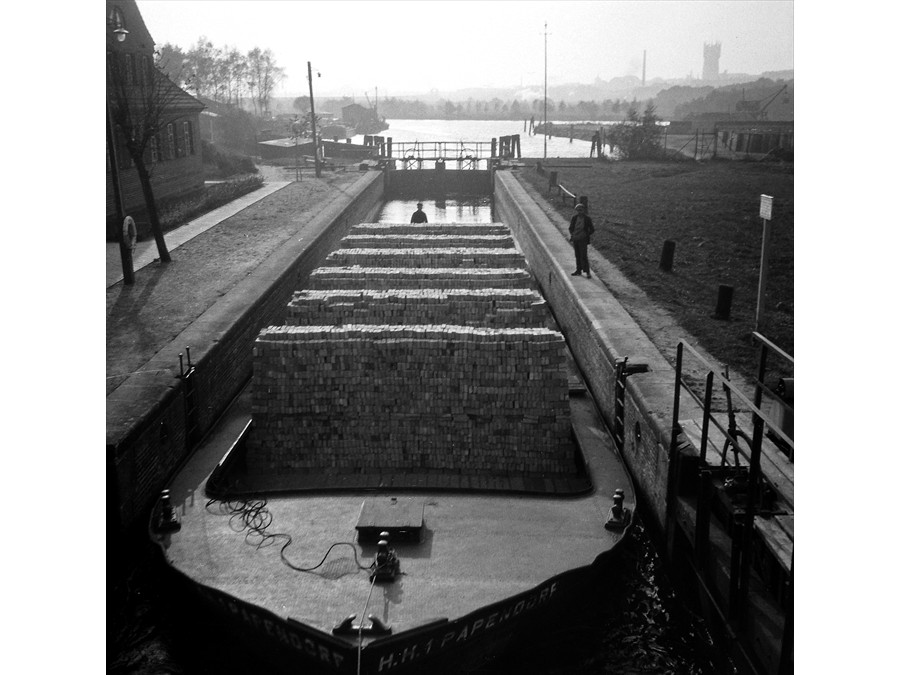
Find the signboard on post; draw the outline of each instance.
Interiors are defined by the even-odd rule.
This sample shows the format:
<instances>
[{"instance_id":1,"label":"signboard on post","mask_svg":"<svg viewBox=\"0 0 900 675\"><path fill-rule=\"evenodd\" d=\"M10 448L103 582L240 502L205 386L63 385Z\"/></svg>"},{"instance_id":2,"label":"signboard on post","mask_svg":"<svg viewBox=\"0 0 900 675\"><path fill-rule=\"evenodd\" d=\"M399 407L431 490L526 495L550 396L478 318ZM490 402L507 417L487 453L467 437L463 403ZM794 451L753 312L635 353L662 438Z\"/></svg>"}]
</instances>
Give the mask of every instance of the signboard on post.
<instances>
[{"instance_id":1,"label":"signboard on post","mask_svg":"<svg viewBox=\"0 0 900 675\"><path fill-rule=\"evenodd\" d=\"M760 195L760 216L763 221L763 234L756 313L754 330L759 331L762 325L764 312L768 262L771 237L771 230L770 223L772 216L773 197L766 195Z\"/></svg>"},{"instance_id":2,"label":"signboard on post","mask_svg":"<svg viewBox=\"0 0 900 675\"><path fill-rule=\"evenodd\" d=\"M766 195L760 195L760 217L765 220L771 220L772 218L773 197Z\"/></svg>"}]
</instances>

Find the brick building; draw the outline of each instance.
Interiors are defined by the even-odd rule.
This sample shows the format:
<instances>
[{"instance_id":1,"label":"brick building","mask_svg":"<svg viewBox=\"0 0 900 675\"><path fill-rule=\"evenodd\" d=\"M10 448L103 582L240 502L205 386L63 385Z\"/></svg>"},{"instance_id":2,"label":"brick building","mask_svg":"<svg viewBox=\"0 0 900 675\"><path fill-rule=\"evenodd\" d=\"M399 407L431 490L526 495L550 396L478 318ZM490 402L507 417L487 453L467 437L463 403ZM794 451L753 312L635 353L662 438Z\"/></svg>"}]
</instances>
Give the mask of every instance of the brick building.
<instances>
[{"instance_id":1,"label":"brick building","mask_svg":"<svg viewBox=\"0 0 900 675\"><path fill-rule=\"evenodd\" d=\"M153 65L154 43L134 0L107 0L107 80L109 101L114 107L121 100L127 100L136 128L146 123L159 129L150 140L144 156L157 206L167 200L201 192L204 185L199 116L204 107L200 101L178 87ZM136 167L126 147L123 127L114 124L116 141L115 153L107 146L106 187L107 240L115 240L118 227L113 182L112 162L115 155L125 214L135 219L140 237L150 233L145 201ZM147 114L148 105L160 107L160 115ZM123 28L127 32L123 41L116 40L116 29L121 34ZM112 81L122 84L113 87Z\"/></svg>"}]
</instances>

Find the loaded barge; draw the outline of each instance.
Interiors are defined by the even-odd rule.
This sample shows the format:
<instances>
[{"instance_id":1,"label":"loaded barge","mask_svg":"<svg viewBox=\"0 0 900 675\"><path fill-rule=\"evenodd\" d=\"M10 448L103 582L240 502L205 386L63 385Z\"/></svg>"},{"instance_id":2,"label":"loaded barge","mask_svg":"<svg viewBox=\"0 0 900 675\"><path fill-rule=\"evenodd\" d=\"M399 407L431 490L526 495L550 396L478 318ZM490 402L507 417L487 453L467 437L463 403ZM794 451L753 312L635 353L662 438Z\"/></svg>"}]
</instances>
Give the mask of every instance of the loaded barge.
<instances>
[{"instance_id":1,"label":"loaded barge","mask_svg":"<svg viewBox=\"0 0 900 675\"><path fill-rule=\"evenodd\" d=\"M429 672L476 666L562 616L610 571L615 548L627 534L636 501L630 479L510 229L500 223L357 224L290 300L284 325L263 328L254 343L253 380L171 484L152 515L151 528L181 599L190 599L234 641L285 672L302 666L337 673Z\"/></svg>"},{"instance_id":2,"label":"loaded barge","mask_svg":"<svg viewBox=\"0 0 900 675\"><path fill-rule=\"evenodd\" d=\"M723 368L683 340L676 365L667 359L602 283L569 278L570 247L563 235L566 224L551 207L524 188L512 170L392 170L409 165L388 162L382 171L364 172L354 186L321 211L304 239L290 242L236 290L240 305L228 299L211 309L202 326L216 328L204 344L192 341L197 355L155 408L110 442L115 515L126 522L154 500L179 458L194 452L193 458L169 485L172 505L182 518L180 532L155 534L170 561L191 529L198 502L208 512L203 486L255 414L249 391L221 416L255 368L251 354L262 329L285 322L286 308L297 288L313 291L313 271L352 286L359 282L345 269L324 262L354 225L371 222L388 198L413 200L450 194L491 195L494 218L508 226L527 262L527 274L549 306L584 385L569 385L572 394L586 392L611 430L616 456L622 458L641 498L643 519L666 555L669 568L696 597L701 612L720 645L725 647L742 673L790 673L793 668L793 444L787 421L792 415L792 402L771 414L779 396L768 388L766 364L774 356L792 367L793 359L759 335L760 365L756 385L722 377ZM362 504L374 489L387 500L448 489L427 472L415 473L416 489L395 490L383 477L398 473L395 468L340 485L355 490L355 512L342 523L348 537L327 540L354 543L360 566L372 564L380 542L359 540L360 515L375 507ZM243 602L167 562L168 570L194 594L202 593L227 615L277 634L289 613ZM573 501L595 496L602 516L620 484L601 485L591 470L591 450L583 444L574 451L576 480L589 476L593 492L545 498ZM355 613L353 624L373 656L377 640L368 617L341 602L332 614ZM284 555L298 567L316 566L325 552L298 548L299 533ZM427 554L444 551L430 534L430 504L421 511L420 545ZM369 266L367 276L409 288L414 275ZM520 273L477 271L490 288L510 288ZM239 587L264 587L268 579L251 566L232 580ZM280 517L266 533L294 533L295 522L314 532L314 522L296 513L285 528ZM398 554L401 573L416 556L388 532L386 546ZM462 638L460 654L477 652L475 621ZM231 536L218 525L210 530L209 551L228 551L216 545ZM340 545L322 565L342 569L334 558L339 552L350 570L351 549ZM168 346L147 367L181 358L174 345ZM482 475L482 497L495 497L496 477ZM447 289L455 287L437 270L424 273ZM579 575L585 567L574 558L562 573ZM609 554L595 553L594 571L609 563ZM335 640L330 618L317 631ZM633 509L636 499L625 487L624 508ZM283 546L268 538L256 554ZM286 637L309 652L318 644ZM223 561L215 557L203 573L219 570ZM579 442L574 404L570 410L572 431ZM507 492L511 505L530 493ZM522 618L550 616L552 612L527 613L524 603ZM510 540L516 561L526 554ZM792 379L779 383L778 390L792 390ZM309 484L301 494L321 498ZM723 390L738 406L722 404ZM491 540L503 541L498 529L490 530ZM435 613L429 617L449 621L451 616ZM404 625L390 624L393 636ZM153 471L157 482L144 480Z\"/></svg>"}]
</instances>

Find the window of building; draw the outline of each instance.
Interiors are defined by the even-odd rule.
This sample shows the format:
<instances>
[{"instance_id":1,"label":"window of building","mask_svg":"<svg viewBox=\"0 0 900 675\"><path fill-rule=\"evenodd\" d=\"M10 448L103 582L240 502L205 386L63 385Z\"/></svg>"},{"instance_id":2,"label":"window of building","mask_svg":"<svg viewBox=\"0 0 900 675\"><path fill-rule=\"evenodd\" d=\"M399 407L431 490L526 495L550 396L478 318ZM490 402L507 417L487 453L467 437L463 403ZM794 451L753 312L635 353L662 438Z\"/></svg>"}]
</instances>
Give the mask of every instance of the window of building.
<instances>
[{"instance_id":1,"label":"window of building","mask_svg":"<svg viewBox=\"0 0 900 675\"><path fill-rule=\"evenodd\" d=\"M151 163L156 163L160 161L159 154L159 148L158 137L155 135L150 138L150 155Z\"/></svg>"},{"instance_id":2,"label":"window of building","mask_svg":"<svg viewBox=\"0 0 900 675\"><path fill-rule=\"evenodd\" d=\"M192 121L184 121L184 146L186 155L195 155L193 136Z\"/></svg>"},{"instance_id":3,"label":"window of building","mask_svg":"<svg viewBox=\"0 0 900 675\"><path fill-rule=\"evenodd\" d=\"M125 53L125 70L126 84L133 85L134 83L133 68L134 70L134 59L132 53Z\"/></svg>"},{"instance_id":4,"label":"window of building","mask_svg":"<svg viewBox=\"0 0 900 675\"><path fill-rule=\"evenodd\" d=\"M170 122L167 126L167 157L172 159L176 158L176 149L174 129L174 125Z\"/></svg>"}]
</instances>

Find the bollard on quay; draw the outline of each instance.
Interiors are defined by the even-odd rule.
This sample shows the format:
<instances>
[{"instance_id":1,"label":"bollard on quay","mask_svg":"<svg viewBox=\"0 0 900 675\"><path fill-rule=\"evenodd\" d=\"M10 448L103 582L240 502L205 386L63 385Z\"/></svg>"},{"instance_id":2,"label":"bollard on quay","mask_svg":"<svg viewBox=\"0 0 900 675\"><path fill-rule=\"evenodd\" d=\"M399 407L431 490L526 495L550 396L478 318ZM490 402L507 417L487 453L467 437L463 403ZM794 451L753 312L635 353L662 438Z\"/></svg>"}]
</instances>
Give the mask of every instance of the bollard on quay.
<instances>
[{"instance_id":1,"label":"bollard on quay","mask_svg":"<svg viewBox=\"0 0 900 675\"><path fill-rule=\"evenodd\" d=\"M662 254L659 266L664 272L672 272L673 267L675 248L675 241L671 240L665 240L663 245Z\"/></svg>"},{"instance_id":2,"label":"bollard on quay","mask_svg":"<svg viewBox=\"0 0 900 675\"><path fill-rule=\"evenodd\" d=\"M715 311L713 318L721 320L729 320L734 289L733 287L726 285L719 285L717 301Z\"/></svg>"}]
</instances>

